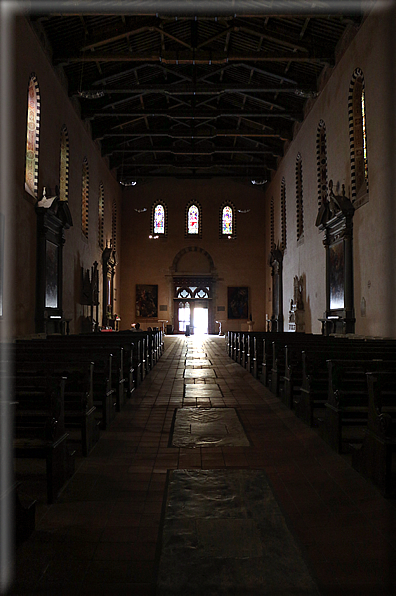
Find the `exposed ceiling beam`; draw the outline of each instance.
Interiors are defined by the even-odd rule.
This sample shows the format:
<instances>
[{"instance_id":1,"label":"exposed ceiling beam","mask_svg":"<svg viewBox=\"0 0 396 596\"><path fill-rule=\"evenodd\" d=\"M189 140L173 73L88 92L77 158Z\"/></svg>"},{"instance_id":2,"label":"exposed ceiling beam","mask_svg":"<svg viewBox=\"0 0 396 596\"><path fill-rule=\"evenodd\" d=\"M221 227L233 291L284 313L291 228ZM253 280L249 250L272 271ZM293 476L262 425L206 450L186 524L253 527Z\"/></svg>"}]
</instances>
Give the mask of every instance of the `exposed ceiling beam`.
<instances>
[{"instance_id":1,"label":"exposed ceiling beam","mask_svg":"<svg viewBox=\"0 0 396 596\"><path fill-rule=\"evenodd\" d=\"M322 65L328 65L333 63L334 59L330 56L321 57L317 56L310 56L286 53L282 55L274 53L265 53L259 54L255 53L231 54L224 56L224 54L207 52L194 55L190 53L166 51L163 55L152 53L105 53L99 54L93 53L86 55L60 57L55 60L62 66L74 63L94 62L98 61L103 62L157 62L163 64L205 64L209 65L218 64L229 64L229 62L287 62L291 61L301 63L308 63Z\"/></svg>"},{"instance_id":2,"label":"exposed ceiling beam","mask_svg":"<svg viewBox=\"0 0 396 596\"><path fill-rule=\"evenodd\" d=\"M105 133L100 136L96 136L96 139L101 140L108 138L118 137L127 138L129 137L134 138L139 138L147 136L156 137L169 137L176 140L181 139L189 139L193 138L202 139L212 139L218 137L228 137L277 138L283 140L290 140L291 138L290 134L285 131L269 133L267 132L259 132L235 130L219 130L213 134L195 133L193 136L190 132L185 134L166 132L150 132L150 134L142 132L136 133Z\"/></svg>"},{"instance_id":3,"label":"exposed ceiling beam","mask_svg":"<svg viewBox=\"0 0 396 596\"><path fill-rule=\"evenodd\" d=\"M294 93L298 91L305 93L313 93L312 89L302 88L295 86L289 86L285 87L277 86L257 86L259 85L246 86L246 84L229 83L215 84L210 85L202 83L196 85L180 83L172 84L146 84L138 85L128 88L109 88L104 86L99 89L97 87L92 93L100 92L104 94L139 94L152 93L176 95L215 95L227 93ZM74 95L79 95L83 97L92 91L87 89L74 93Z\"/></svg>"},{"instance_id":4,"label":"exposed ceiling beam","mask_svg":"<svg viewBox=\"0 0 396 596\"><path fill-rule=\"evenodd\" d=\"M301 121L302 117L302 112L292 111L288 112L258 111L253 112L233 111L227 112L223 110L217 110L213 112L205 111L197 111L193 116L189 110L180 110L177 114L172 114L168 111L162 110L152 111L148 110L137 112L98 112L84 115L85 119L102 118L111 118L116 117L125 118L154 117L162 117L184 119L192 120L195 119L215 119L224 117L269 118L278 118L287 119L295 121Z\"/></svg>"},{"instance_id":5,"label":"exposed ceiling beam","mask_svg":"<svg viewBox=\"0 0 396 596\"><path fill-rule=\"evenodd\" d=\"M177 156L191 155L202 156L209 156L217 154L230 154L253 155L275 155L275 157L280 157L280 155L276 155L273 150L242 149L228 148L216 148L212 151L194 150L176 150L172 148L165 148L152 147L148 148L131 149L129 148L121 149L114 149L105 154L107 155L111 155L119 153L124 154L162 153L170 153Z\"/></svg>"}]
</instances>

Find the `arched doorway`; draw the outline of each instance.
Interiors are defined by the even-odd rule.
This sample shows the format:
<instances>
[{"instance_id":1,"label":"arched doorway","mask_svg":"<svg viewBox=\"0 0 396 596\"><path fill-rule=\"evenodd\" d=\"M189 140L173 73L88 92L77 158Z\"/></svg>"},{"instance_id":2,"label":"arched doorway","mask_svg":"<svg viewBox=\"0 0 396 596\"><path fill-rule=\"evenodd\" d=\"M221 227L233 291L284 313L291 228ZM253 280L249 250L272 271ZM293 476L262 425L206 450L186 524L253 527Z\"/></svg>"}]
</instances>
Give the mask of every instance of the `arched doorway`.
<instances>
[{"instance_id":1,"label":"arched doorway","mask_svg":"<svg viewBox=\"0 0 396 596\"><path fill-rule=\"evenodd\" d=\"M201 334L214 333L215 325L215 308L213 303L214 289L217 277L212 259L208 253L199 247L188 247L177 254L174 260L172 268L173 286L173 325L175 333L185 333L189 330L191 334Z\"/></svg>"}]
</instances>

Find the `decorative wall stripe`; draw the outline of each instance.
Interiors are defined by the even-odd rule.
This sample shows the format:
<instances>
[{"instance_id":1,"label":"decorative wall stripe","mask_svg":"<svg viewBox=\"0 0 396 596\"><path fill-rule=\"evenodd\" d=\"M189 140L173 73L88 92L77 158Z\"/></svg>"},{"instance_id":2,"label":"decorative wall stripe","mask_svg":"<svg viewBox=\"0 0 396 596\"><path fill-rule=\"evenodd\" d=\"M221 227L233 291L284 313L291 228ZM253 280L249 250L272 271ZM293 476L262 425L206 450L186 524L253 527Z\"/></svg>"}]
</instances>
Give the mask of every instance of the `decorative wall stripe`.
<instances>
[{"instance_id":1,"label":"decorative wall stripe","mask_svg":"<svg viewBox=\"0 0 396 596\"><path fill-rule=\"evenodd\" d=\"M89 220L89 173L88 162L86 157L84 157L82 167L82 183L81 206L81 217L82 231L85 237L88 238Z\"/></svg>"},{"instance_id":2,"label":"decorative wall stripe","mask_svg":"<svg viewBox=\"0 0 396 596\"><path fill-rule=\"evenodd\" d=\"M296 160L296 211L297 221L296 219L297 227L297 241L303 236L304 230L303 202L302 167L302 161L301 154L298 152Z\"/></svg>"},{"instance_id":3,"label":"decorative wall stripe","mask_svg":"<svg viewBox=\"0 0 396 596\"><path fill-rule=\"evenodd\" d=\"M98 242L99 246L103 251L104 247L104 207L105 203L104 198L104 188L103 183L100 183L99 188L98 212Z\"/></svg>"},{"instance_id":4,"label":"decorative wall stripe","mask_svg":"<svg viewBox=\"0 0 396 596\"><path fill-rule=\"evenodd\" d=\"M326 202L327 198L327 158L326 135L326 127L324 121L320 120L317 131L317 166L318 188L318 209Z\"/></svg>"},{"instance_id":5,"label":"decorative wall stripe","mask_svg":"<svg viewBox=\"0 0 396 596\"><path fill-rule=\"evenodd\" d=\"M69 179L69 140L67 128L64 124L61 130L60 153L60 168L59 187L60 201L68 201Z\"/></svg>"},{"instance_id":6,"label":"decorative wall stripe","mask_svg":"<svg viewBox=\"0 0 396 596\"><path fill-rule=\"evenodd\" d=\"M39 85L35 73L32 73L29 79L28 92L27 121L27 137L26 146L25 169L25 190L37 198L38 192L38 173L39 151L40 129L40 115L41 105Z\"/></svg>"},{"instance_id":7,"label":"decorative wall stripe","mask_svg":"<svg viewBox=\"0 0 396 596\"><path fill-rule=\"evenodd\" d=\"M362 106L362 92L364 97L365 88L363 71L359 68L356 68L351 79L348 96L348 114L349 126L350 148L351 170L351 192L352 200L357 208L368 200L367 196L363 196L363 201L357 201L358 197L368 193L368 167L367 158L364 154L367 149L367 139L365 127L365 105Z\"/></svg>"},{"instance_id":8,"label":"decorative wall stripe","mask_svg":"<svg viewBox=\"0 0 396 596\"><path fill-rule=\"evenodd\" d=\"M220 206L219 213L219 239L228 238L229 235L233 238L236 238L236 210L235 206L232 202L228 201L224 201ZM223 231L223 211L225 207L230 207L232 214L232 229L230 233Z\"/></svg>"},{"instance_id":9,"label":"decorative wall stripe","mask_svg":"<svg viewBox=\"0 0 396 596\"><path fill-rule=\"evenodd\" d=\"M286 221L286 187L285 178L282 178L281 187L281 247L283 251L286 249L287 245Z\"/></svg>"},{"instance_id":10,"label":"decorative wall stripe","mask_svg":"<svg viewBox=\"0 0 396 596\"><path fill-rule=\"evenodd\" d=\"M117 248L117 205L115 200L113 200L112 205L112 247L115 252Z\"/></svg>"},{"instance_id":11,"label":"decorative wall stripe","mask_svg":"<svg viewBox=\"0 0 396 596\"><path fill-rule=\"evenodd\" d=\"M271 249L272 251L275 247L275 225L274 204L274 198L272 195L271 199L270 208L270 231L271 245Z\"/></svg>"}]
</instances>

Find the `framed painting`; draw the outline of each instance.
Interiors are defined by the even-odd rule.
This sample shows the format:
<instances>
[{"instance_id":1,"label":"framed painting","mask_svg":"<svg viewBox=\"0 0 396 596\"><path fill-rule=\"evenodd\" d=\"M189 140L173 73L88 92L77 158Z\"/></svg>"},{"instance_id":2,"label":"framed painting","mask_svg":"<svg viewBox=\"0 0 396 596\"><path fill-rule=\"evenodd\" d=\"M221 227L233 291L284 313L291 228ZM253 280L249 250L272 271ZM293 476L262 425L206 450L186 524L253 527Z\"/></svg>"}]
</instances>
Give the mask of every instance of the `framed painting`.
<instances>
[{"instance_id":1,"label":"framed painting","mask_svg":"<svg viewBox=\"0 0 396 596\"><path fill-rule=\"evenodd\" d=\"M158 285L150 285L136 284L136 317L147 318L158 318Z\"/></svg>"},{"instance_id":2,"label":"framed painting","mask_svg":"<svg viewBox=\"0 0 396 596\"><path fill-rule=\"evenodd\" d=\"M330 285L330 310L340 309L344 308L345 273L344 256L344 242L342 241L329 246L329 259L330 269L329 273Z\"/></svg>"},{"instance_id":3,"label":"framed painting","mask_svg":"<svg viewBox=\"0 0 396 596\"><path fill-rule=\"evenodd\" d=\"M248 287L228 287L228 319L248 319L248 314L249 304L248 297L249 299Z\"/></svg>"},{"instance_id":4,"label":"framed painting","mask_svg":"<svg viewBox=\"0 0 396 596\"><path fill-rule=\"evenodd\" d=\"M45 308L58 308L58 271L59 247L51 241L46 240L46 276L45 299Z\"/></svg>"}]
</instances>

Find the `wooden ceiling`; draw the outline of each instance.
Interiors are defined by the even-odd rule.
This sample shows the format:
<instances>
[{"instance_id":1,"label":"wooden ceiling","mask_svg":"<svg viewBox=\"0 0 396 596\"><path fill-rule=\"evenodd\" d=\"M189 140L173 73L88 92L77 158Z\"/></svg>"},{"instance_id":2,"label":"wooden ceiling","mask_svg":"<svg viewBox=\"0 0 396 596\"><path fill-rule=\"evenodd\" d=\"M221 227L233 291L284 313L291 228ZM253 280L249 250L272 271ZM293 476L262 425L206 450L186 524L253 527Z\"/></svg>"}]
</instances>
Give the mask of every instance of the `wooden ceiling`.
<instances>
[{"instance_id":1,"label":"wooden ceiling","mask_svg":"<svg viewBox=\"0 0 396 596\"><path fill-rule=\"evenodd\" d=\"M115 13L76 11L75 5L83 4L75 1L67 12L30 14L31 21L49 47L54 66L63 69L67 78L69 96L79 102L83 119L90 122L93 138L100 142L102 155L108 157L110 168L116 168L118 181L126 185L150 177L176 176L193 178L221 176L243 178L261 183L269 179L293 134L295 125L302 121L307 101L312 103L320 91L320 82L324 72L334 65L343 39L354 34L362 22L362 13L336 13L328 8L329 2L299 2L300 12L282 14L268 6L263 10L264 1L249 2L249 10L241 8L230 14L224 3L214 1L204 15L199 2L169 3L166 13L148 11L152 4L141 1L123 3L128 9L120 13L121 3L107 3L114 7Z\"/></svg>"}]
</instances>

